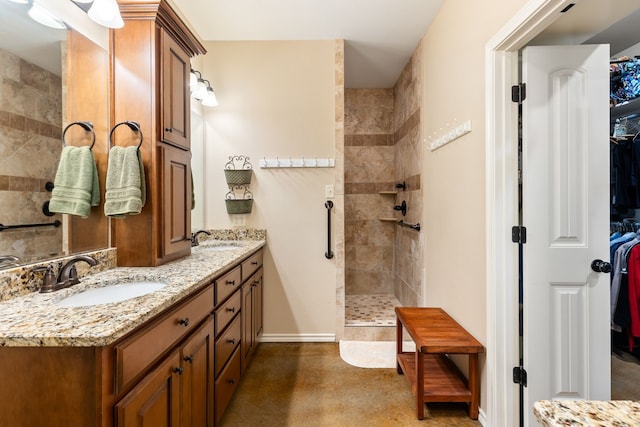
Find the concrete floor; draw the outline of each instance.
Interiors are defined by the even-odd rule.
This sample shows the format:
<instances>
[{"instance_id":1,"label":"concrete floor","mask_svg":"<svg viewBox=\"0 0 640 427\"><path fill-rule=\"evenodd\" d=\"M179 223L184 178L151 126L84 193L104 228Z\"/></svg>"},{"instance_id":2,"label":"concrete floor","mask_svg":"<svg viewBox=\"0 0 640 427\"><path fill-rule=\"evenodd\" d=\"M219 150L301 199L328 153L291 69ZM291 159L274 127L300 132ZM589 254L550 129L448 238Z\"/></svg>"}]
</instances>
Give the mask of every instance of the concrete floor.
<instances>
[{"instance_id":1,"label":"concrete floor","mask_svg":"<svg viewBox=\"0 0 640 427\"><path fill-rule=\"evenodd\" d=\"M373 426L377 427L394 426L480 426L479 422L469 419L466 404L427 404L425 412L425 419L420 421L416 419L415 400L407 380L393 369L372 369L353 367L340 359L338 343L261 343L250 366L243 378L220 423L221 427L245 427L249 426L284 427L288 426L321 427Z\"/></svg>"}]
</instances>

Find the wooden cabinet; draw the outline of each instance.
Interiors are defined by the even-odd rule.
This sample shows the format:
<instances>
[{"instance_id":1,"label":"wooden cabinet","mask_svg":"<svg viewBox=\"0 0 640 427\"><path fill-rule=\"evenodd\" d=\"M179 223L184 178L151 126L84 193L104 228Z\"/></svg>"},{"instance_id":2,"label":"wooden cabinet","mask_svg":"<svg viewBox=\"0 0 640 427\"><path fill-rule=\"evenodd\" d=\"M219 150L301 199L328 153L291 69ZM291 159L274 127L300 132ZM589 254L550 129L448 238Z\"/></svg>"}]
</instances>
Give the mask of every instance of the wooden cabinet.
<instances>
[{"instance_id":1,"label":"wooden cabinet","mask_svg":"<svg viewBox=\"0 0 640 427\"><path fill-rule=\"evenodd\" d=\"M262 297L263 279L262 268L263 250L260 249L223 275L214 281L216 289L216 307L214 315L216 319L215 370L215 415L216 423L221 418L227 405L235 391L241 377L244 373L259 342L259 337L262 332Z\"/></svg>"},{"instance_id":2,"label":"wooden cabinet","mask_svg":"<svg viewBox=\"0 0 640 427\"><path fill-rule=\"evenodd\" d=\"M163 141L186 149L190 149L190 112L189 105L190 89L189 85L190 67L189 56L167 32L162 32L162 39L162 106L162 121L161 128Z\"/></svg>"},{"instance_id":3,"label":"wooden cabinet","mask_svg":"<svg viewBox=\"0 0 640 427\"><path fill-rule=\"evenodd\" d=\"M108 345L97 347L0 347L0 375L4 386L0 388L0 426L42 426L46 425L72 427L100 426L104 427L155 426L212 426L219 420L237 387L248 361L242 344L245 339L255 350L262 325L262 248L206 284L183 298L127 335ZM247 302L243 304L243 289L251 289ZM242 276L243 271L251 273L249 277ZM32 409L37 398L37 412ZM113 316L119 316L115 308Z\"/></svg>"},{"instance_id":4,"label":"wooden cabinet","mask_svg":"<svg viewBox=\"0 0 640 427\"><path fill-rule=\"evenodd\" d=\"M139 427L146 426L163 427L180 426L180 391L181 381L179 352L175 351L166 358L163 363L151 372L130 392L116 405L116 427Z\"/></svg>"},{"instance_id":5,"label":"wooden cabinet","mask_svg":"<svg viewBox=\"0 0 640 427\"><path fill-rule=\"evenodd\" d=\"M243 327L242 334L242 365L243 371L246 369L259 341L259 337L262 333L263 317L262 313L263 301L262 290L263 276L261 268L251 276L242 286L242 299L243 297L242 312Z\"/></svg>"},{"instance_id":6,"label":"wooden cabinet","mask_svg":"<svg viewBox=\"0 0 640 427\"><path fill-rule=\"evenodd\" d=\"M112 93L112 126L123 121L139 122L144 139L140 148L145 170L147 195L145 206L140 214L112 221L112 242L118 249L118 264L122 266L156 266L190 254L191 181L190 172L190 107L189 84L190 58L207 51L165 0L118 0L125 24L123 28L111 31ZM123 146L135 143L136 138L132 138L125 132L114 134L114 144Z\"/></svg>"},{"instance_id":7,"label":"wooden cabinet","mask_svg":"<svg viewBox=\"0 0 640 427\"><path fill-rule=\"evenodd\" d=\"M161 218L161 227L162 239L160 247L160 257L164 260L169 260L190 252L191 244L191 180L190 153L167 145L159 146L162 167L160 173L161 202L162 208L160 212Z\"/></svg>"}]
</instances>

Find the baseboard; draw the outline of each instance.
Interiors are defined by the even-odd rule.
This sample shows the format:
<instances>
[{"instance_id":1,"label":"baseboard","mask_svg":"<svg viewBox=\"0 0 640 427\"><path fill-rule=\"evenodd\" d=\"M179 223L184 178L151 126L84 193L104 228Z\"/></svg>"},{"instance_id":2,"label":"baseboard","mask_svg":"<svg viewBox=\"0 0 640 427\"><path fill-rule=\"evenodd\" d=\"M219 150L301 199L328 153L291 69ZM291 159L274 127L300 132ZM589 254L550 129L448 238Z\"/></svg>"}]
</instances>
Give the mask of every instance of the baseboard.
<instances>
[{"instance_id":1,"label":"baseboard","mask_svg":"<svg viewBox=\"0 0 640 427\"><path fill-rule=\"evenodd\" d=\"M486 427L487 425L486 419L486 415L482 409L483 408L479 408L479 415L478 420L483 427Z\"/></svg>"},{"instance_id":2,"label":"baseboard","mask_svg":"<svg viewBox=\"0 0 640 427\"><path fill-rule=\"evenodd\" d=\"M260 342L270 343L287 342L336 342L336 338L335 334L267 334L263 334L260 339Z\"/></svg>"}]
</instances>

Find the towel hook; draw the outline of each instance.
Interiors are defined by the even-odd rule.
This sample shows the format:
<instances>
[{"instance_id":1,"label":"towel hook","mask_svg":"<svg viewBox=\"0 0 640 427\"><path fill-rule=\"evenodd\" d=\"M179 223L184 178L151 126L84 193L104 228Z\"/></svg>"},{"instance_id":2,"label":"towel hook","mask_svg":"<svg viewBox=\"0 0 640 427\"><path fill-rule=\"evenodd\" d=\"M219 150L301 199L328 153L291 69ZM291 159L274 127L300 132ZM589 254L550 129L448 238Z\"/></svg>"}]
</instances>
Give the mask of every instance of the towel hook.
<instances>
[{"instance_id":1,"label":"towel hook","mask_svg":"<svg viewBox=\"0 0 640 427\"><path fill-rule=\"evenodd\" d=\"M111 130L109 137L110 147L114 146L113 140L113 136L114 132L118 127L122 125L126 125L134 132L139 134L140 140L137 148L140 149L143 141L143 135L138 122L132 121L124 121L115 125Z\"/></svg>"},{"instance_id":2,"label":"towel hook","mask_svg":"<svg viewBox=\"0 0 640 427\"><path fill-rule=\"evenodd\" d=\"M91 132L92 136L92 142L90 148L91 149L94 147L96 138L92 123L88 121L74 121L67 125L63 131L62 135L62 139L63 147L67 146L65 137L66 133L71 126L77 125L83 128L87 132Z\"/></svg>"}]
</instances>

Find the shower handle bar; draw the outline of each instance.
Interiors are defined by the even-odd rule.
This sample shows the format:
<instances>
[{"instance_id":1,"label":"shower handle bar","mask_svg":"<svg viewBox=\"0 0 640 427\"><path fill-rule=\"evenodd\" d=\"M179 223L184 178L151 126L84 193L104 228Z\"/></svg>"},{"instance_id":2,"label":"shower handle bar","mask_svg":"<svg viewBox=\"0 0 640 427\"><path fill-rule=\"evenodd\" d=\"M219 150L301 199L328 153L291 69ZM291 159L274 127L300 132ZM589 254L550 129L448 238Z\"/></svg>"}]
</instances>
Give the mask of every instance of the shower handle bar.
<instances>
[{"instance_id":1,"label":"shower handle bar","mask_svg":"<svg viewBox=\"0 0 640 427\"><path fill-rule=\"evenodd\" d=\"M325 252L325 257L328 259L332 259L334 255L332 251L331 250L331 210L333 207L333 202L329 200L325 202L325 207L327 210L327 219L328 229L327 233L328 241L328 245L327 252Z\"/></svg>"}]
</instances>

